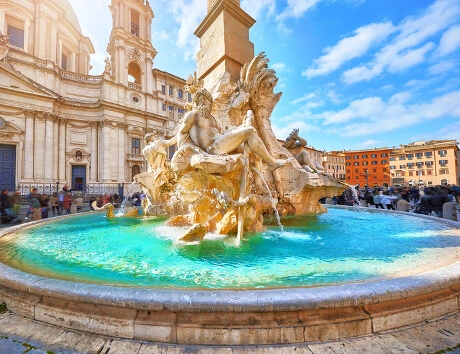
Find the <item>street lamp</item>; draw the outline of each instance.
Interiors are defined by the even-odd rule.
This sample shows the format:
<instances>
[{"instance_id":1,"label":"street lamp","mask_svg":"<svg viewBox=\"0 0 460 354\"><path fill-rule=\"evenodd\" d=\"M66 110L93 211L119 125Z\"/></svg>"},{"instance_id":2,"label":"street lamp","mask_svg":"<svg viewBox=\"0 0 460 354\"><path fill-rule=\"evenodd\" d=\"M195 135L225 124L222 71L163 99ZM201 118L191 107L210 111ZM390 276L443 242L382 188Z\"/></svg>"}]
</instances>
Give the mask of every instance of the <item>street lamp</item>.
<instances>
[{"instance_id":1,"label":"street lamp","mask_svg":"<svg viewBox=\"0 0 460 354\"><path fill-rule=\"evenodd\" d=\"M369 180L369 175L373 174L369 172L368 169L364 169L366 170L362 173L360 174L366 177L366 185L367 189L369 187L369 183L368 178Z\"/></svg>"}]
</instances>

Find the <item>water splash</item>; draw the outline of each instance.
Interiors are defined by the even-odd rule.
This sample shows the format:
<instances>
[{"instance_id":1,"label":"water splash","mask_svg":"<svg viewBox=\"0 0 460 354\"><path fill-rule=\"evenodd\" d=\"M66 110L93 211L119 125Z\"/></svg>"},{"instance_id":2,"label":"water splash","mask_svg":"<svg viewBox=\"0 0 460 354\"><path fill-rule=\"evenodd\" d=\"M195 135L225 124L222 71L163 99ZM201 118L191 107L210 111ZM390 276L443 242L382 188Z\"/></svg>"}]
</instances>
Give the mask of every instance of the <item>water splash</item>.
<instances>
[{"instance_id":1,"label":"water splash","mask_svg":"<svg viewBox=\"0 0 460 354\"><path fill-rule=\"evenodd\" d=\"M276 200L274 199L269 187L267 183L260 173L255 167L251 167L252 171L256 172L262 181L270 196L272 200L273 205L272 205L277 222L281 230L281 232L284 232L284 228L281 222L280 217L280 216L276 207Z\"/></svg>"},{"instance_id":2,"label":"water splash","mask_svg":"<svg viewBox=\"0 0 460 354\"><path fill-rule=\"evenodd\" d=\"M126 204L128 196L131 195L131 192L134 186L137 182L138 181L133 181L130 186L129 186L125 195L122 204L121 202L120 208L118 213L121 214L126 214L127 212Z\"/></svg>"}]
</instances>

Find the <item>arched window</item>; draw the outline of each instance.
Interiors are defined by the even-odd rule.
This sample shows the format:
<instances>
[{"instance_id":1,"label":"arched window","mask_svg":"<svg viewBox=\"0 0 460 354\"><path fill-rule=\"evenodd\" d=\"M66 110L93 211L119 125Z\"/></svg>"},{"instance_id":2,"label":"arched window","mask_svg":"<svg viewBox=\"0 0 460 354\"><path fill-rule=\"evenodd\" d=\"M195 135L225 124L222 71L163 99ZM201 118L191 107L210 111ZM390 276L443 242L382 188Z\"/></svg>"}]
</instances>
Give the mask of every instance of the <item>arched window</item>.
<instances>
[{"instance_id":1,"label":"arched window","mask_svg":"<svg viewBox=\"0 0 460 354\"><path fill-rule=\"evenodd\" d=\"M128 69L128 82L139 84L141 83L141 70L139 66L135 63L133 62L129 64Z\"/></svg>"},{"instance_id":2,"label":"arched window","mask_svg":"<svg viewBox=\"0 0 460 354\"><path fill-rule=\"evenodd\" d=\"M441 181L441 185L447 185L448 184L448 180L446 179L442 179Z\"/></svg>"},{"instance_id":3,"label":"arched window","mask_svg":"<svg viewBox=\"0 0 460 354\"><path fill-rule=\"evenodd\" d=\"M132 178L138 174L140 174L141 170L140 172L140 166L136 165L133 165L132 168Z\"/></svg>"}]
</instances>

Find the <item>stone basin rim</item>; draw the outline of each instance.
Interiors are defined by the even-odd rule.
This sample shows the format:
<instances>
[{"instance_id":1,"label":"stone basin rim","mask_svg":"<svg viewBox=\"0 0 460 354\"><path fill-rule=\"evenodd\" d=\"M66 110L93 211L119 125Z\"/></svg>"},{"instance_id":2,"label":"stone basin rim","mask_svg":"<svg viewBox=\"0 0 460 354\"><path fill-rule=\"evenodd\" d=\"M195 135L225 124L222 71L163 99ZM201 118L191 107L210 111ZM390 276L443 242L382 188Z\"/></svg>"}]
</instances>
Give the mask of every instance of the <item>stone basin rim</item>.
<instances>
[{"instance_id":1,"label":"stone basin rim","mask_svg":"<svg viewBox=\"0 0 460 354\"><path fill-rule=\"evenodd\" d=\"M193 312L219 311L224 312L246 312L291 311L368 305L428 294L460 285L460 260L446 266L422 273L386 280L316 287L299 287L268 289L243 289L233 290L204 289L196 290L123 287L83 283L44 277L23 272L0 263L0 291L2 287L33 295L46 296L66 300L127 308L139 310L163 310ZM410 213L411 216L434 220L459 228L459 223L428 216ZM24 226L19 225L0 232L0 237L11 233ZM388 212L408 215L408 213L382 210L364 210L368 212ZM351 209L364 209L356 207L343 207ZM342 206L327 206L337 208Z\"/></svg>"}]
</instances>

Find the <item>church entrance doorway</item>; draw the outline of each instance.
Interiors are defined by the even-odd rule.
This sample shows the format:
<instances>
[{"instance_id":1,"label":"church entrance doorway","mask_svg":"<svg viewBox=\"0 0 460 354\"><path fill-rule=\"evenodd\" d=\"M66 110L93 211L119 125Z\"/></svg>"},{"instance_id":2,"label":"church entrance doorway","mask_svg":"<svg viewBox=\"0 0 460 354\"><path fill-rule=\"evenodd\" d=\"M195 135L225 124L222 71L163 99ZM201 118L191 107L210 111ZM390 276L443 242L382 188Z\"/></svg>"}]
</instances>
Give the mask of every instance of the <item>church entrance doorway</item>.
<instances>
[{"instance_id":1,"label":"church entrance doorway","mask_svg":"<svg viewBox=\"0 0 460 354\"><path fill-rule=\"evenodd\" d=\"M16 145L4 145L0 144L0 190L7 189L10 191L16 190L16 183L15 179L16 173Z\"/></svg>"},{"instance_id":2,"label":"church entrance doorway","mask_svg":"<svg viewBox=\"0 0 460 354\"><path fill-rule=\"evenodd\" d=\"M84 190L86 186L86 166L72 166L72 189L78 191L84 191Z\"/></svg>"}]
</instances>

